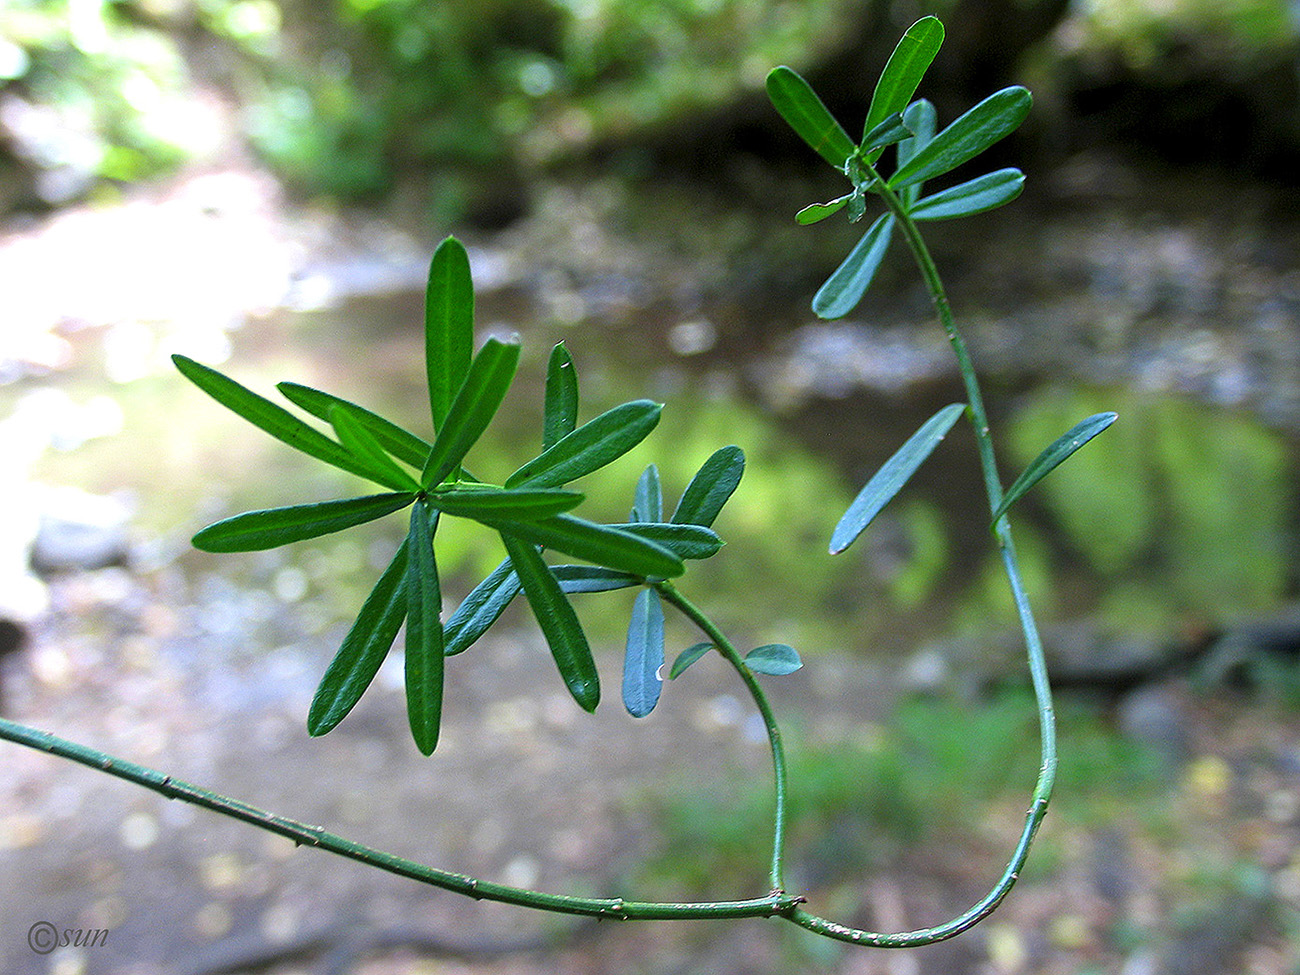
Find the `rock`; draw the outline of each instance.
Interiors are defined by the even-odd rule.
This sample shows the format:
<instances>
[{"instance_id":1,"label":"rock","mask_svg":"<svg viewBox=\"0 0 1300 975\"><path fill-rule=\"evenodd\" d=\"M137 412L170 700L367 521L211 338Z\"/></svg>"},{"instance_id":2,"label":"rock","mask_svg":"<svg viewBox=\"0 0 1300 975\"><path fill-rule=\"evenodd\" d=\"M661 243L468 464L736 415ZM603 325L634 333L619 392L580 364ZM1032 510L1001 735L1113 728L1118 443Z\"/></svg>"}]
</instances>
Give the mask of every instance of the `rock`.
<instances>
[{"instance_id":1,"label":"rock","mask_svg":"<svg viewBox=\"0 0 1300 975\"><path fill-rule=\"evenodd\" d=\"M1211 685L1226 684L1253 687L1283 669L1293 669L1300 660L1300 603L1292 603L1278 609L1271 614L1237 622L1228 628L1210 645L1199 671L1199 678Z\"/></svg>"},{"instance_id":2,"label":"rock","mask_svg":"<svg viewBox=\"0 0 1300 975\"><path fill-rule=\"evenodd\" d=\"M1200 649L1157 635L1115 633L1093 619L1084 619L1042 627L1041 634L1052 684L1059 689L1090 691L1113 699L1144 683L1178 671L1188 663ZM917 654L916 660L925 662L936 656L947 662L951 678L958 687L992 688L1027 681L1023 635L1017 629L932 643Z\"/></svg>"},{"instance_id":3,"label":"rock","mask_svg":"<svg viewBox=\"0 0 1300 975\"><path fill-rule=\"evenodd\" d=\"M124 502L116 498L90 494L75 488L61 487L49 490L42 496L39 525L31 547L30 561L33 569L41 574L94 569L127 564L131 552L127 529L131 511Z\"/></svg>"},{"instance_id":4,"label":"rock","mask_svg":"<svg viewBox=\"0 0 1300 975\"><path fill-rule=\"evenodd\" d=\"M1102 830L1093 837L1091 855L1091 879L1094 890L1113 905L1123 905L1137 885L1133 873L1132 856L1126 836L1119 829L1109 828Z\"/></svg>"},{"instance_id":5,"label":"rock","mask_svg":"<svg viewBox=\"0 0 1300 975\"><path fill-rule=\"evenodd\" d=\"M941 692L949 685L951 678L951 668L949 660L938 648L931 646L922 649L913 654L903 667L898 676L899 687L904 693L917 694L935 694Z\"/></svg>"},{"instance_id":6,"label":"rock","mask_svg":"<svg viewBox=\"0 0 1300 975\"><path fill-rule=\"evenodd\" d=\"M26 629L22 624L11 619L0 617L0 657L18 651L27 641L28 637Z\"/></svg>"},{"instance_id":7,"label":"rock","mask_svg":"<svg viewBox=\"0 0 1300 975\"><path fill-rule=\"evenodd\" d=\"M1133 740L1153 747L1172 765L1180 764L1190 753L1191 742L1189 732L1190 718L1186 700L1179 685L1169 681L1136 687L1123 696L1117 708L1117 718L1120 729Z\"/></svg>"}]
</instances>

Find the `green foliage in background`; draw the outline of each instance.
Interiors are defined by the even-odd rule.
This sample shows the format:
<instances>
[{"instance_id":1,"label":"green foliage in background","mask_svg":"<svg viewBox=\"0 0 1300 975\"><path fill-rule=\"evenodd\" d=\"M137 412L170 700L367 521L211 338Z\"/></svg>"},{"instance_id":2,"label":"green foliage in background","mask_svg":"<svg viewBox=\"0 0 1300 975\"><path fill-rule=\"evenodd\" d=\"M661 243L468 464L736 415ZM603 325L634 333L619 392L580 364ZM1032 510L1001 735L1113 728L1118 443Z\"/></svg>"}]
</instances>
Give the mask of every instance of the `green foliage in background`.
<instances>
[{"instance_id":1,"label":"green foliage in background","mask_svg":"<svg viewBox=\"0 0 1300 975\"><path fill-rule=\"evenodd\" d=\"M475 198L536 173L539 167L712 111L758 89L770 63L816 64L848 45L855 30L878 30L897 16L889 3L833 0L802 4L778 0L447 0L438 3L392 0L9 0L0 6L0 100L9 104L6 127L26 164L46 173L46 202L59 203L84 193L94 179L134 181L165 173L185 161L219 151L213 141L222 123L205 101L212 92L233 100L235 126L282 177L301 191L373 199L392 190L400 173L430 179L428 198L437 213L458 214ZM1184 43L1245 62L1261 51L1285 50L1296 38L1296 24L1285 0L1175 0L1157 7L1128 0L1088 0L1070 12L1068 51L1115 51L1141 65ZM923 0L915 10L947 14L971 0Z\"/></svg>"},{"instance_id":2,"label":"green foliage in background","mask_svg":"<svg viewBox=\"0 0 1300 975\"><path fill-rule=\"evenodd\" d=\"M812 742L796 727L787 739L791 769L791 845L800 850L812 885L831 886L868 872L895 868L906 849L941 834L969 837L972 825L986 821L992 806L1017 801L1034 772L1031 756L1037 736L1027 693L1006 690L977 706L950 698L915 697L902 701L887 724L863 724L828 741ZM669 795L644 798L662 831L661 853L646 864L645 877L658 883L717 892L744 882L761 853L767 795L738 773L717 789L702 793L685 783ZM1062 709L1060 730L1071 746L1062 756L1059 775L1065 787L1055 809L1068 821L1090 827L1103 826L1116 804L1135 804L1166 789L1170 770L1161 754L1118 731L1101 708L1075 704Z\"/></svg>"},{"instance_id":3,"label":"green foliage in background","mask_svg":"<svg viewBox=\"0 0 1300 975\"><path fill-rule=\"evenodd\" d=\"M1070 546L1097 569L1120 582L1103 598L1102 615L1131 628L1137 620L1156 624L1188 613L1209 622L1223 622L1242 612L1273 605L1286 593L1290 555L1286 550L1287 529L1294 516L1294 486L1286 446L1280 438L1249 420L1182 400L1130 393L1051 389L1032 395L1019 409L1008 430L1008 444L1018 459L1026 459L1043 436L1069 417L1102 401L1122 400L1125 413L1137 420L1111 432L1072 461L1072 477L1045 480L1039 498L1068 536Z\"/></svg>"},{"instance_id":4,"label":"green foliage in background","mask_svg":"<svg viewBox=\"0 0 1300 975\"><path fill-rule=\"evenodd\" d=\"M175 38L134 16L129 4L67 0L9 0L0 6L0 104L4 105L3 126L25 161L46 175L41 191L49 203L60 203L83 193L94 179L136 180L157 174L204 150L212 135L196 126L192 92L182 50Z\"/></svg>"},{"instance_id":5,"label":"green foliage in background","mask_svg":"<svg viewBox=\"0 0 1300 975\"><path fill-rule=\"evenodd\" d=\"M435 205L456 209L472 191L470 180L521 174L589 147L726 103L748 87L756 88L772 60L809 57L834 47L859 17L848 0L798 6L766 0L709 0L646 4L609 0L459 0L429 5L397 0L335 0L287 58L265 59L266 85L255 98L252 135L257 147L299 186L349 195L384 192L397 171L437 174ZM304 7L286 2L286 29L293 33Z\"/></svg>"},{"instance_id":6,"label":"green foliage in background","mask_svg":"<svg viewBox=\"0 0 1300 975\"><path fill-rule=\"evenodd\" d=\"M1081 6L1081 26L1086 30L1090 47L1118 49L1131 63L1143 64L1161 56L1172 48L1191 42L1212 52L1247 58L1259 52L1286 48L1294 43L1300 24L1293 5L1285 0L1183 0L1159 4L1134 0L1087 0Z\"/></svg>"}]
</instances>

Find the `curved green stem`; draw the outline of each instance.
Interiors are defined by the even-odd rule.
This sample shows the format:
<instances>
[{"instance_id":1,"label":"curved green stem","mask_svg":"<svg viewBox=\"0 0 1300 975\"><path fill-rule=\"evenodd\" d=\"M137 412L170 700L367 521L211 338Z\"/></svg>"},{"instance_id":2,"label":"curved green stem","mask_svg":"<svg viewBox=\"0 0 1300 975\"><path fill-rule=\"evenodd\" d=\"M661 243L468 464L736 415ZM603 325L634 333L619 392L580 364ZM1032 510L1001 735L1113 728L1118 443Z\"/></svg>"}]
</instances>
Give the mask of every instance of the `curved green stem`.
<instances>
[{"instance_id":1,"label":"curved green stem","mask_svg":"<svg viewBox=\"0 0 1300 975\"><path fill-rule=\"evenodd\" d=\"M963 914L943 924L909 932L884 934L851 928L810 914L798 907L788 915L791 921L819 934L842 941L884 947L912 947L936 942L960 934L990 914L1015 884L1050 801L1057 767L1055 717L1043 648L1019 570L1007 515L1000 517L994 527L994 534L1011 588L1026 645L1028 662L1039 716L1041 751L1041 763L1025 825L1004 873L985 897ZM871 189L881 195L907 240L956 358L965 389L991 514L996 511L1003 497L989 425L978 381L969 353L953 318L947 295L935 264L917 228L898 197L865 160L860 160Z\"/></svg>"},{"instance_id":2,"label":"curved green stem","mask_svg":"<svg viewBox=\"0 0 1300 975\"><path fill-rule=\"evenodd\" d=\"M622 920L704 919L766 917L788 914L801 900L775 890L762 898L709 902L643 902L615 898L592 898L548 893L504 885L432 868L338 836L319 827L279 816L134 763L0 717L0 738L73 761L125 780L167 797L199 806L293 840L297 844L318 848L381 870L470 897L567 914Z\"/></svg>"},{"instance_id":3,"label":"curved green stem","mask_svg":"<svg viewBox=\"0 0 1300 975\"><path fill-rule=\"evenodd\" d=\"M770 875L772 892L777 893L784 890L783 871L783 858L786 816L787 775L784 748L780 729L765 693L753 672L745 664L734 646L714 623L669 581L654 582L654 588L669 602L696 624L737 672L755 703L765 727L772 758L775 794L773 840Z\"/></svg>"}]
</instances>

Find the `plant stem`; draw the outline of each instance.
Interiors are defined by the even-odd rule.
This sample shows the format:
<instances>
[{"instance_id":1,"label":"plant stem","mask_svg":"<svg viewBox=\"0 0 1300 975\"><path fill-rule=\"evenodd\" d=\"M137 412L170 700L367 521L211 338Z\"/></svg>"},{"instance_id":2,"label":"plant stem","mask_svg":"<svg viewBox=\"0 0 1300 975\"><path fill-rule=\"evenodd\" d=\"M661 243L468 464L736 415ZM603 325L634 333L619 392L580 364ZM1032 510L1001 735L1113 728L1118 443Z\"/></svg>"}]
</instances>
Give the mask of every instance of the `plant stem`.
<instances>
[{"instance_id":1,"label":"plant stem","mask_svg":"<svg viewBox=\"0 0 1300 975\"><path fill-rule=\"evenodd\" d=\"M755 703L765 727L772 758L775 796L773 824L773 841L770 876L773 894L784 891L783 870L787 783L786 762L781 732L766 695L753 672L745 664L734 646L714 623L670 582L666 580L654 583L654 587L663 597L696 624L737 672Z\"/></svg>"},{"instance_id":2,"label":"plant stem","mask_svg":"<svg viewBox=\"0 0 1300 975\"><path fill-rule=\"evenodd\" d=\"M474 898L567 914L624 920L715 919L776 916L790 913L801 900L775 890L763 897L741 900L706 902L643 902L612 898L593 898L554 894L508 886L432 868L346 839L319 827L279 816L134 763L0 717L0 738L82 764L174 799L198 806L293 840L295 844L318 848L393 874Z\"/></svg>"},{"instance_id":3,"label":"plant stem","mask_svg":"<svg viewBox=\"0 0 1300 975\"><path fill-rule=\"evenodd\" d=\"M882 934L845 927L796 908L788 919L812 931L845 942L899 948L929 944L955 936L982 920L996 908L1017 880L1050 801L1057 767L1055 717L1044 652L1016 559L1009 521L1005 513L992 528L1013 596L1026 645L1028 663L1039 715L1041 763L1025 825L1004 873L986 896L962 915L935 927L894 934ZM906 238L956 358L965 390L991 513L996 511L1003 497L988 420L975 370L964 341L956 326L939 272L915 224L898 197L868 162L860 159L866 176L865 184L880 194Z\"/></svg>"}]
</instances>

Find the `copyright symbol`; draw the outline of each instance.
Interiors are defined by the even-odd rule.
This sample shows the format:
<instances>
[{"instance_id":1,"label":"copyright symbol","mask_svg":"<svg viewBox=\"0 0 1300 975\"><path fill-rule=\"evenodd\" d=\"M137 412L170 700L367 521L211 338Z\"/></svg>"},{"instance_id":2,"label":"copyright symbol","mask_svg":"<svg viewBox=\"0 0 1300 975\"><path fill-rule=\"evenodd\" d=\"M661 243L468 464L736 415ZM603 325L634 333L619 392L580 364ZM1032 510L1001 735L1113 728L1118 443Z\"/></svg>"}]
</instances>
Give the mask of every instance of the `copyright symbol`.
<instances>
[{"instance_id":1,"label":"copyright symbol","mask_svg":"<svg viewBox=\"0 0 1300 975\"><path fill-rule=\"evenodd\" d=\"M51 953L58 944L58 930L51 922L41 921L32 925L28 932L28 943L30 948L34 953L42 955Z\"/></svg>"}]
</instances>

